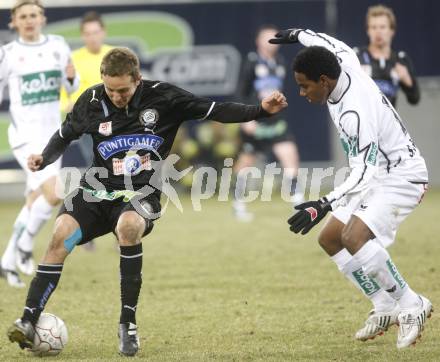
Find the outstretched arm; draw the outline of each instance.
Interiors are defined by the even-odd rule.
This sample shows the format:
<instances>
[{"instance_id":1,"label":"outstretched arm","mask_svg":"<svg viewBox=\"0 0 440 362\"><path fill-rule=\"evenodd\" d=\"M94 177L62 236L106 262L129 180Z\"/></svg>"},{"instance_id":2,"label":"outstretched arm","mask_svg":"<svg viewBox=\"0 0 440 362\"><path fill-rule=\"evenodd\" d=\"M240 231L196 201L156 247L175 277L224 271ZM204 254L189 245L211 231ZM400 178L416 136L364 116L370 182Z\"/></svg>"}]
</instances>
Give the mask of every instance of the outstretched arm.
<instances>
[{"instance_id":1,"label":"outstretched arm","mask_svg":"<svg viewBox=\"0 0 440 362\"><path fill-rule=\"evenodd\" d=\"M213 120L224 123L237 123L246 122L260 118L268 117L279 112L288 106L285 96L280 92L276 91L263 99L259 105L250 105L232 102L216 102L206 98L196 97L195 95L180 88L167 83L160 83L158 88L161 87L168 98L170 102L172 111L175 113L175 117L180 121L191 120Z\"/></svg>"},{"instance_id":2,"label":"outstretched arm","mask_svg":"<svg viewBox=\"0 0 440 362\"><path fill-rule=\"evenodd\" d=\"M354 51L347 45L343 42L324 33L316 33L309 29L300 29L292 28L279 31L275 36L275 38L269 40L270 43L275 44L289 44L298 43L298 42L307 47L312 46L321 46L332 52L338 59L341 64L341 67L345 66L354 67L360 67L359 61Z\"/></svg>"},{"instance_id":3,"label":"outstretched arm","mask_svg":"<svg viewBox=\"0 0 440 362\"><path fill-rule=\"evenodd\" d=\"M211 102L213 103L212 111L203 119L209 119L224 123L233 123L246 122L260 118L268 117L279 112L288 106L285 96L280 92L276 91L264 98L259 106L228 102L220 103Z\"/></svg>"}]
</instances>

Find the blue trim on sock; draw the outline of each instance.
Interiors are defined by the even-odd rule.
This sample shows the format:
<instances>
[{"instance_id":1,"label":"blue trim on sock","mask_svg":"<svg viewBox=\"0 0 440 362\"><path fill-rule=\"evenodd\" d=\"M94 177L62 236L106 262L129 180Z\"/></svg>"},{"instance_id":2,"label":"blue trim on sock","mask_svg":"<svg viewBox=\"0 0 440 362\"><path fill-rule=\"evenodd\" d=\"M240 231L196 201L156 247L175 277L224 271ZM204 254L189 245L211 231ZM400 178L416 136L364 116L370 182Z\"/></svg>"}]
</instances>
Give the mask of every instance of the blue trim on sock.
<instances>
[{"instance_id":1,"label":"blue trim on sock","mask_svg":"<svg viewBox=\"0 0 440 362\"><path fill-rule=\"evenodd\" d=\"M39 308L42 310L43 310L51 293L55 288L55 284L51 282L50 282L47 287L40 300L39 304Z\"/></svg>"},{"instance_id":2,"label":"blue trim on sock","mask_svg":"<svg viewBox=\"0 0 440 362\"><path fill-rule=\"evenodd\" d=\"M82 233L80 228L78 228L65 240L64 241L64 246L66 250L67 250L69 254L77 244L81 241L82 237Z\"/></svg>"}]
</instances>

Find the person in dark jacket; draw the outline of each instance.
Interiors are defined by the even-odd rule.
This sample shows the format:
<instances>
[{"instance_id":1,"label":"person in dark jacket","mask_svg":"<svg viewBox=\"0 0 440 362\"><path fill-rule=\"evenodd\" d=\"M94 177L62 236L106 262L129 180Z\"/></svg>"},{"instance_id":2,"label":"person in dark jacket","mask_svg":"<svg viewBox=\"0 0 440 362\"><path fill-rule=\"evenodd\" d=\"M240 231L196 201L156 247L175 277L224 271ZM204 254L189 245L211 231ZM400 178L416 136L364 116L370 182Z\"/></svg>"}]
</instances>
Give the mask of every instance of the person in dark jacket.
<instances>
[{"instance_id":1,"label":"person in dark jacket","mask_svg":"<svg viewBox=\"0 0 440 362\"><path fill-rule=\"evenodd\" d=\"M366 73L371 76L381 90L391 102L396 107L397 95L400 88L405 94L408 102L413 105L419 104L420 98L420 93L411 59L407 53L401 50L397 51L392 48L392 41L396 31L396 19L392 9L383 5L376 5L368 8L366 19L366 28L369 41L368 46L358 48L354 48L361 64Z\"/></svg>"}]
</instances>

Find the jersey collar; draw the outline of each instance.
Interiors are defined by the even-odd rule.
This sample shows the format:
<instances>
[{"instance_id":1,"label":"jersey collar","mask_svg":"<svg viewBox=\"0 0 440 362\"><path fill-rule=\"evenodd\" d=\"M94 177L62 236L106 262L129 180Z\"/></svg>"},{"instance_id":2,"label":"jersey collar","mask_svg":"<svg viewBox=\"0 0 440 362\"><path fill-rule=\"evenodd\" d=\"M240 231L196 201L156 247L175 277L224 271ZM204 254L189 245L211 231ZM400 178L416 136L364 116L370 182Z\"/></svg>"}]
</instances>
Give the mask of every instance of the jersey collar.
<instances>
[{"instance_id":1,"label":"jersey collar","mask_svg":"<svg viewBox=\"0 0 440 362\"><path fill-rule=\"evenodd\" d=\"M47 42L47 36L43 34L40 34L39 38L37 41L33 42L29 42L25 41L22 37L18 37L17 40L18 43L22 45L29 46L38 46Z\"/></svg>"},{"instance_id":2,"label":"jersey collar","mask_svg":"<svg viewBox=\"0 0 440 362\"><path fill-rule=\"evenodd\" d=\"M347 72L341 72L341 73L338 79L336 86L333 90L329 96L328 101L331 104L337 104L343 97L350 87L351 83L351 79Z\"/></svg>"},{"instance_id":3,"label":"jersey collar","mask_svg":"<svg viewBox=\"0 0 440 362\"><path fill-rule=\"evenodd\" d=\"M122 109L117 107L113 104L105 91L105 87L106 86L102 85L102 89L103 99L107 107L108 113L111 114L115 112L123 112L132 111L133 109L137 109L140 107L143 84L143 83L142 79L136 90L132 98L129 102L128 105L128 109Z\"/></svg>"},{"instance_id":4,"label":"jersey collar","mask_svg":"<svg viewBox=\"0 0 440 362\"><path fill-rule=\"evenodd\" d=\"M139 108L141 100L141 96L143 87L143 80L141 80L132 98L129 103L129 106L135 108Z\"/></svg>"}]
</instances>

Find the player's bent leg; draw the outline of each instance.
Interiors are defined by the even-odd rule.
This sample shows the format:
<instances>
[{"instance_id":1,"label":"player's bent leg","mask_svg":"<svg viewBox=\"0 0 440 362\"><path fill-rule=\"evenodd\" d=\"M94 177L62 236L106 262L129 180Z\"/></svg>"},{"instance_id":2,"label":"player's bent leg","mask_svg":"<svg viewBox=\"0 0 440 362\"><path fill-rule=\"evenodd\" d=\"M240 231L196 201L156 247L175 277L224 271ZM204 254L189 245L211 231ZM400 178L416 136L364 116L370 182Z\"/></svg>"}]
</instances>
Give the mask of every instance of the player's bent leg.
<instances>
[{"instance_id":1,"label":"player's bent leg","mask_svg":"<svg viewBox=\"0 0 440 362\"><path fill-rule=\"evenodd\" d=\"M342 240L344 245L352 252L354 257L362 265L364 272L389 294L399 304L400 310L398 317L399 331L398 329L397 347L402 348L407 347L415 343L417 339L421 334L427 319L432 312L432 305L430 301L424 297L418 295L412 290L404 279L391 259L388 251L377 243L367 238L373 234L365 223L357 216L352 217L344 230Z\"/></svg>"},{"instance_id":2,"label":"player's bent leg","mask_svg":"<svg viewBox=\"0 0 440 362\"><path fill-rule=\"evenodd\" d=\"M254 154L246 152L240 153L236 162L234 166L234 172L236 176L236 183L235 187L234 196L233 207L234 215L238 221L245 222L249 222L253 220L253 214L248 211L245 203L243 199L246 191L246 175L240 172L243 168L251 167L255 164L256 158Z\"/></svg>"},{"instance_id":3,"label":"player's bent leg","mask_svg":"<svg viewBox=\"0 0 440 362\"><path fill-rule=\"evenodd\" d=\"M29 207L25 204L22 208L17 217L14 223L13 227L13 231L6 248L1 258L0 271L0 277L5 278L9 285L13 287L21 288L25 286L24 282L22 282L16 269L17 240L18 240L26 227L29 215Z\"/></svg>"},{"instance_id":4,"label":"player's bent leg","mask_svg":"<svg viewBox=\"0 0 440 362\"><path fill-rule=\"evenodd\" d=\"M52 176L44 182L41 186L41 191L48 203L54 207L60 204L61 200L58 196L56 192L56 180L57 180L56 176Z\"/></svg>"},{"instance_id":5,"label":"player's bent leg","mask_svg":"<svg viewBox=\"0 0 440 362\"><path fill-rule=\"evenodd\" d=\"M28 275L33 274L34 270L33 250L34 246L34 238L35 236L51 216L53 209L60 201L55 192L56 186L56 176L51 176L40 185L39 189L42 194L35 198L36 191L32 192L29 198L34 198L29 213L29 218L26 224L26 227L17 242L17 248L16 263L19 270Z\"/></svg>"},{"instance_id":6,"label":"player's bent leg","mask_svg":"<svg viewBox=\"0 0 440 362\"><path fill-rule=\"evenodd\" d=\"M345 226L346 225L332 215L326 221L318 236L318 242L323 250L331 257L335 255L339 252L345 248L342 244L341 237L342 231Z\"/></svg>"},{"instance_id":7,"label":"player's bent leg","mask_svg":"<svg viewBox=\"0 0 440 362\"><path fill-rule=\"evenodd\" d=\"M382 335L392 325L397 323L397 319L400 309L395 301L382 289L378 286L376 282L363 272L362 266L358 262L344 247L342 243L342 233L346 225L332 215L327 221L318 238L320 245L327 253L335 263L343 275L349 280L373 303L374 307L370 312L364 326L355 333L355 339L362 341L373 339L378 335Z\"/></svg>"},{"instance_id":8,"label":"player's bent leg","mask_svg":"<svg viewBox=\"0 0 440 362\"><path fill-rule=\"evenodd\" d=\"M54 234L42 261L38 266L36 275L32 281L28 293L22 317L15 322L8 330L7 334L10 341L18 343L21 348L32 348L33 344L33 338L35 333L34 327L49 298L56 288L60 278L63 267L63 263L67 256L76 244L80 242L81 238L81 231L78 224L74 218L67 214L63 214L56 219Z\"/></svg>"},{"instance_id":9,"label":"player's bent leg","mask_svg":"<svg viewBox=\"0 0 440 362\"><path fill-rule=\"evenodd\" d=\"M120 246L127 246L134 245L139 243L146 226L146 222L144 218L135 211L130 210L122 213L119 217L115 230Z\"/></svg>"},{"instance_id":10,"label":"player's bent leg","mask_svg":"<svg viewBox=\"0 0 440 362\"><path fill-rule=\"evenodd\" d=\"M299 154L298 149L295 143L291 141L281 141L283 142L278 142L273 145L272 150L275 155L281 164L281 165L284 170L284 177L287 177L290 181L291 187L292 201L294 206L303 203L305 199L304 194L304 189L305 185L300 184L297 179L299 164Z\"/></svg>"},{"instance_id":11,"label":"player's bent leg","mask_svg":"<svg viewBox=\"0 0 440 362\"><path fill-rule=\"evenodd\" d=\"M139 339L137 331L136 318L136 312L139 294L142 282L142 258L143 254L142 249L141 239L150 221L145 219L136 212L130 210L122 213L118 220L115 230L120 246L121 306L120 322L118 331L119 343L119 353L126 356L133 356L138 352L139 346Z\"/></svg>"},{"instance_id":12,"label":"player's bent leg","mask_svg":"<svg viewBox=\"0 0 440 362\"><path fill-rule=\"evenodd\" d=\"M26 206L30 209L33 203L42 193L40 189L35 189L37 190L31 190L26 196Z\"/></svg>"},{"instance_id":13,"label":"player's bent leg","mask_svg":"<svg viewBox=\"0 0 440 362\"><path fill-rule=\"evenodd\" d=\"M47 248L45 255L42 260L42 263L49 264L56 264L63 263L67 256L82 239L82 232L79 224L75 219L75 218L68 214L61 214L55 221L54 229L52 239Z\"/></svg>"},{"instance_id":14,"label":"player's bent leg","mask_svg":"<svg viewBox=\"0 0 440 362\"><path fill-rule=\"evenodd\" d=\"M375 236L365 223L357 216L352 216L348 222L345 226L342 231L341 238L342 243L347 250L353 255L360 249L370 240L374 239Z\"/></svg>"}]
</instances>

